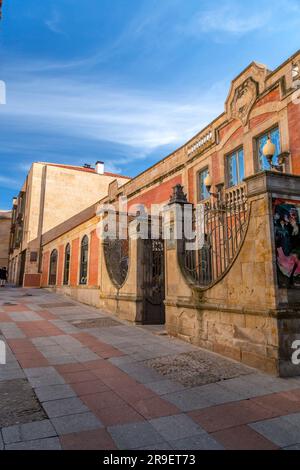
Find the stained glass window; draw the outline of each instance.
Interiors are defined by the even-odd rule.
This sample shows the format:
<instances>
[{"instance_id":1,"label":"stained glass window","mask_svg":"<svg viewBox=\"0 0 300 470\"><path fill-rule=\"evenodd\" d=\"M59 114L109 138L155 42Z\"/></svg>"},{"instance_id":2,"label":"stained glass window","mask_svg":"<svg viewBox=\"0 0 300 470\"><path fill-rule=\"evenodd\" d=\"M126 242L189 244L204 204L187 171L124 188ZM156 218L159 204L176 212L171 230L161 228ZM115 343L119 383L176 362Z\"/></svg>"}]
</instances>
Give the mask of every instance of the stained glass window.
<instances>
[{"instance_id":1,"label":"stained glass window","mask_svg":"<svg viewBox=\"0 0 300 470\"><path fill-rule=\"evenodd\" d=\"M206 178L208 175L208 169L205 169L199 173L199 199L202 200L208 199L210 195L209 192L208 192L204 182Z\"/></svg>"},{"instance_id":2,"label":"stained glass window","mask_svg":"<svg viewBox=\"0 0 300 470\"><path fill-rule=\"evenodd\" d=\"M258 160L259 170L270 170L270 166L266 158L263 154L263 149L268 139L269 135L273 144L275 144L276 148L276 151L273 160L273 162L276 166L278 163L278 156L281 152L280 140L280 136L279 127L275 128L271 131L261 136L257 139L258 156Z\"/></svg>"},{"instance_id":3,"label":"stained glass window","mask_svg":"<svg viewBox=\"0 0 300 470\"><path fill-rule=\"evenodd\" d=\"M244 153L243 149L239 149L239 150L233 153L227 157L227 169L228 187L231 187L237 185L243 181L245 175L244 172Z\"/></svg>"},{"instance_id":4,"label":"stained glass window","mask_svg":"<svg viewBox=\"0 0 300 470\"><path fill-rule=\"evenodd\" d=\"M80 273L80 284L87 284L87 280L88 262L88 237L84 236L81 243L81 254Z\"/></svg>"}]
</instances>

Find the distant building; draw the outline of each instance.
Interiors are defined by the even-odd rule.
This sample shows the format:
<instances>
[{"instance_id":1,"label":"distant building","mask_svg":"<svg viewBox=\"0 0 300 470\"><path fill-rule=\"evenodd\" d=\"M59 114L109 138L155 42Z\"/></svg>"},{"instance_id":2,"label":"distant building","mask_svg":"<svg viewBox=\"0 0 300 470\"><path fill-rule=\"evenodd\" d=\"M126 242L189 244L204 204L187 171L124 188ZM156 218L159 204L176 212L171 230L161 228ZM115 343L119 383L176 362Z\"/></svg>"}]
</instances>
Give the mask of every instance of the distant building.
<instances>
[{"instance_id":1,"label":"distant building","mask_svg":"<svg viewBox=\"0 0 300 470\"><path fill-rule=\"evenodd\" d=\"M9 264L10 270L10 282L17 285L23 285L29 287L36 287L40 285L42 235L55 227L95 203L107 194L109 184L116 180L118 187L127 182L129 178L104 171L104 166L103 162L97 162L94 169L89 164L82 167L49 163L38 162L33 163L19 194L14 200L12 218Z\"/></svg>"},{"instance_id":2,"label":"distant building","mask_svg":"<svg viewBox=\"0 0 300 470\"><path fill-rule=\"evenodd\" d=\"M9 248L10 232L12 212L10 211L0 211L0 267L4 267L2 266L8 267L8 256Z\"/></svg>"}]
</instances>

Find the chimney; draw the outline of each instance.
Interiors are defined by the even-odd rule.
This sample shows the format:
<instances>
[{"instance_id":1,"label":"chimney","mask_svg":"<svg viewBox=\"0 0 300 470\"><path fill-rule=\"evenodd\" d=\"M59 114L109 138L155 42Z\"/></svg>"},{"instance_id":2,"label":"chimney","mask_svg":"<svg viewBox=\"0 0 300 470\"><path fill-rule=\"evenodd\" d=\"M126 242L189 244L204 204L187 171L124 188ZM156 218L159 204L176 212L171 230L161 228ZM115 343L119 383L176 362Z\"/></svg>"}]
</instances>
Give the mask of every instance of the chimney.
<instances>
[{"instance_id":1,"label":"chimney","mask_svg":"<svg viewBox=\"0 0 300 470\"><path fill-rule=\"evenodd\" d=\"M102 175L104 174L104 162L100 161L97 161L95 166L96 172L97 174Z\"/></svg>"}]
</instances>

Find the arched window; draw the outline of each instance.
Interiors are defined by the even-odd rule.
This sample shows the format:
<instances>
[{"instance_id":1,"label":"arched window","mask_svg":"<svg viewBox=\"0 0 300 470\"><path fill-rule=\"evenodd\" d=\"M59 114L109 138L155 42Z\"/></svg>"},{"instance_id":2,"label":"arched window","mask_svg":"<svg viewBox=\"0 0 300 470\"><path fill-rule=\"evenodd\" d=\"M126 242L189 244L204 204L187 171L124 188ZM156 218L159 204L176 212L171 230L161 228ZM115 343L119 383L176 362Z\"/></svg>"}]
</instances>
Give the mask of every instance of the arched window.
<instances>
[{"instance_id":1,"label":"arched window","mask_svg":"<svg viewBox=\"0 0 300 470\"><path fill-rule=\"evenodd\" d=\"M87 284L88 261L88 250L89 244L88 237L84 236L81 242L81 247L80 268L80 278L79 282L83 285Z\"/></svg>"},{"instance_id":2,"label":"arched window","mask_svg":"<svg viewBox=\"0 0 300 470\"><path fill-rule=\"evenodd\" d=\"M68 285L69 281L70 263L70 245L69 242L66 246L65 251L64 270L64 277L63 281L64 285Z\"/></svg>"},{"instance_id":3,"label":"arched window","mask_svg":"<svg viewBox=\"0 0 300 470\"><path fill-rule=\"evenodd\" d=\"M49 278L49 285L55 286L56 284L57 271L57 267L58 253L56 249L54 249L51 254L50 259Z\"/></svg>"}]
</instances>

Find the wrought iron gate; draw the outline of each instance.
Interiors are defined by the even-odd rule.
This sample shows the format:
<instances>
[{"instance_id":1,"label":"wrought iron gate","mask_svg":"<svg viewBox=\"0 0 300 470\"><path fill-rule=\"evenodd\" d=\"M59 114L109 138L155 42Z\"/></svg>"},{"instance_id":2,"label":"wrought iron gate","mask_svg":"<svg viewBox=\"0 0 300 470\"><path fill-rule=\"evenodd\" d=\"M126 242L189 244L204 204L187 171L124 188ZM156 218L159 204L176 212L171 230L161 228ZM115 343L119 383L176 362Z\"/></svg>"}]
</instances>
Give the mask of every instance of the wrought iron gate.
<instances>
[{"instance_id":1,"label":"wrought iron gate","mask_svg":"<svg viewBox=\"0 0 300 470\"><path fill-rule=\"evenodd\" d=\"M222 278L222 277L230 268L235 258L239 251L245 236L246 231L249 218L246 195L242 187L225 194L224 200L213 203L209 203L205 204L203 225L204 231L204 242L201 249L191 250L187 249L187 243L184 239L180 245L179 254L179 260L187 278L199 286L204 288L209 287Z\"/></svg>"},{"instance_id":2,"label":"wrought iron gate","mask_svg":"<svg viewBox=\"0 0 300 470\"><path fill-rule=\"evenodd\" d=\"M143 267L143 324L165 324L165 307L164 303L165 295L165 272L164 249L164 241L161 237L160 239L149 239L143 241L144 252Z\"/></svg>"}]
</instances>

